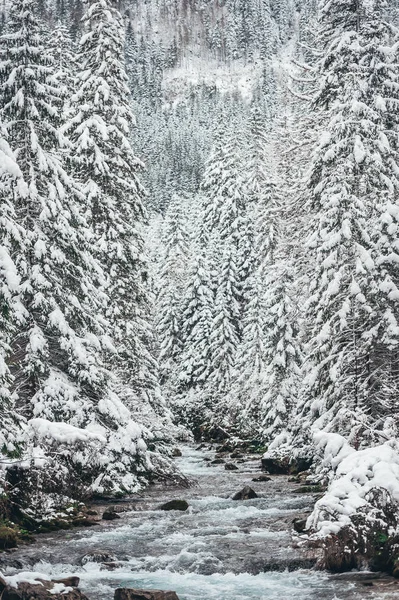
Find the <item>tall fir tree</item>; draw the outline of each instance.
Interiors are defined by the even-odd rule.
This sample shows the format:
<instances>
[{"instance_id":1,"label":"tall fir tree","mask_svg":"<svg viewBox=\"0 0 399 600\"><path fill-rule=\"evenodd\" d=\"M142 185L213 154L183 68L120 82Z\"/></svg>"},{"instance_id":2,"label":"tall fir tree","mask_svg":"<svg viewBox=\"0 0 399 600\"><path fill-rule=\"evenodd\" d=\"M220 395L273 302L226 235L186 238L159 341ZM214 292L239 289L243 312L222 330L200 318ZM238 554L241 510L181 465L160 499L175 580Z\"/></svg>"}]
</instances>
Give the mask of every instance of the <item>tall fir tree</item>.
<instances>
[{"instance_id":1,"label":"tall fir tree","mask_svg":"<svg viewBox=\"0 0 399 600\"><path fill-rule=\"evenodd\" d=\"M391 344L396 345L396 307L394 278L377 265L388 264L380 256L381 236L375 230L375 225L384 221L397 188L396 133L397 78L390 51L390 33L382 19L382 2L356 2L349 0L336 0L321 5L320 16L324 54L319 64L320 88L315 100L315 107L324 121L326 129L315 151L309 184L314 215L309 242L315 261L315 272L310 285L307 318L312 324L312 335L309 347L310 356L315 365L308 379L309 398L305 406L309 421L319 427L344 431L355 444L363 444L384 411L385 395L383 380L379 375L387 322L392 326ZM384 238L389 246L383 251L391 255L393 239ZM394 142L391 147L387 135ZM396 221L395 210L391 216Z\"/></svg>"}]
</instances>

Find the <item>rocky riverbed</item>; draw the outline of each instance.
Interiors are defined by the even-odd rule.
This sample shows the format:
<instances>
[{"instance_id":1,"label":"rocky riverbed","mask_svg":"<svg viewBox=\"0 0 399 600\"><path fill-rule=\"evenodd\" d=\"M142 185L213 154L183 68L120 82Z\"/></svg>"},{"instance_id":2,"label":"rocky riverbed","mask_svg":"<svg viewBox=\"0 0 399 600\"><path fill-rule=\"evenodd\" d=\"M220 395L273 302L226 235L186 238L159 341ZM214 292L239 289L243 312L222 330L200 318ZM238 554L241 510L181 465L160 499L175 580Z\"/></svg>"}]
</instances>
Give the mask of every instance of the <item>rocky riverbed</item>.
<instances>
[{"instance_id":1,"label":"rocky riverbed","mask_svg":"<svg viewBox=\"0 0 399 600\"><path fill-rule=\"evenodd\" d=\"M9 575L23 571L38 572L52 578L80 576L80 587L90 600L111 600L117 587L171 589L176 591L180 600L316 600L392 600L399 597L399 582L390 578L362 573L333 576L312 569L317 557L292 540L292 523L294 519L303 519L311 511L316 494L298 492L298 485L285 476L273 476L267 481L252 481L261 475L259 457L253 456L215 458L214 450L183 447L183 456L177 459L180 468L195 484L187 488L152 486L136 497L117 504L113 508L101 506L91 507L100 515L109 511L120 518L101 520L88 530L62 531L38 536L35 544L0 556L0 570ZM233 496L248 485L258 497L233 500ZM170 510L161 510L161 505L173 500L184 501Z\"/></svg>"}]
</instances>

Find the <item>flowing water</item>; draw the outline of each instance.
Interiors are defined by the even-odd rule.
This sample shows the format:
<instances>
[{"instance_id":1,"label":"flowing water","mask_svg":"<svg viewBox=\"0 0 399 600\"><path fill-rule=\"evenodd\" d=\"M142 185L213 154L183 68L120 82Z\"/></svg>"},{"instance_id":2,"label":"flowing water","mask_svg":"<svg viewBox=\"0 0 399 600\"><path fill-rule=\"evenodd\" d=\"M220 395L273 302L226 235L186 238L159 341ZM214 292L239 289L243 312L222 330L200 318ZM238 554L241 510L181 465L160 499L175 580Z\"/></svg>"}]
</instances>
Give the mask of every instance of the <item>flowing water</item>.
<instances>
[{"instance_id":1,"label":"flowing water","mask_svg":"<svg viewBox=\"0 0 399 600\"><path fill-rule=\"evenodd\" d=\"M302 549L292 548L291 525L293 518L310 512L314 497L295 493L295 484L288 483L286 477L274 477L270 482L254 483L251 478L260 473L259 459L249 459L239 465L239 471L226 471L223 465L209 464L215 453L185 446L182 459L178 459L180 469L198 484L186 489L153 486L146 490L130 504L131 510L121 514L121 520L110 523L103 521L89 530L71 531L39 536L36 545L19 550L11 556L15 566L6 570L11 575L16 569L34 571L60 577L76 574L81 578L81 589L93 600L112 600L115 587L150 588L175 590L181 600L352 600L399 598L399 594L386 593L394 584L389 581L385 593L375 587L364 587L364 582L330 577L327 573L310 570L311 561ZM185 512L159 510L158 506L169 499L186 499L190 508ZM230 497L245 485L251 485L259 497L253 500L233 501ZM87 561L83 556L98 552L107 554L110 564Z\"/></svg>"}]
</instances>

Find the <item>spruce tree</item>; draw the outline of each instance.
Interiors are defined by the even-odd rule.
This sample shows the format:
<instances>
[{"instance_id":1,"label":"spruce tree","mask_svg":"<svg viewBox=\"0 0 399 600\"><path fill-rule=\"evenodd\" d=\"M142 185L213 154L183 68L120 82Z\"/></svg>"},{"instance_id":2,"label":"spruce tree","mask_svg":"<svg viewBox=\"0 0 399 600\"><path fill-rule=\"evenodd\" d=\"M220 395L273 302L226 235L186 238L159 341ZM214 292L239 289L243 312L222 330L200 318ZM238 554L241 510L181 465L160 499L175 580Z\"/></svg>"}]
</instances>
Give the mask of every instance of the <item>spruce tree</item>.
<instances>
[{"instance_id":1,"label":"spruce tree","mask_svg":"<svg viewBox=\"0 0 399 600\"><path fill-rule=\"evenodd\" d=\"M393 279L382 266L385 262L379 250L388 241L386 252L391 255L393 239L382 241L380 233L376 233L375 225L381 229L397 188L396 145L396 109L397 79L390 49L390 34L382 19L382 3L356 2L352 0L336 0L322 3L320 11L321 36L324 46L324 54L319 65L320 86L314 106L325 123L326 131L315 150L309 185L314 215L309 242L315 262L315 271L310 285L307 317L312 326L309 352L315 366L308 380L309 398L304 408L309 420L319 427L346 432L356 444L361 443L362 436L384 411L384 382L379 377L387 321L394 325L396 308L395 293L391 295ZM396 346L396 333L390 340L391 345Z\"/></svg>"},{"instance_id":2,"label":"spruce tree","mask_svg":"<svg viewBox=\"0 0 399 600\"><path fill-rule=\"evenodd\" d=\"M13 201L14 194L28 197L28 190L14 156L4 137L4 131L2 131L0 141L0 211L0 276L1 282L0 295L0 462L2 456L17 456L21 454L22 446L22 433L21 429L22 417L17 411L13 391L13 377L11 373L12 349L11 345L19 327L23 326L27 316L26 310L20 299L21 287L21 271L15 257L25 256L25 244L27 237L27 233L17 216Z\"/></svg>"},{"instance_id":3,"label":"spruce tree","mask_svg":"<svg viewBox=\"0 0 399 600\"><path fill-rule=\"evenodd\" d=\"M92 226L97 257L103 266L106 274L106 292L110 300L105 310L111 326L109 334L118 353L110 356L110 366L118 378L118 392L124 396L131 410L150 427L150 411L155 411L154 422L164 418L165 407L159 391L157 363L155 359L155 341L150 317L153 302L148 285L148 268L143 238L146 221L146 212L143 204L145 193L138 175L143 166L133 153L131 136L134 123L124 62L124 28L121 16L110 0L88 0L83 20L84 33L80 41L78 57L79 68L76 80L76 92L72 99L73 115L67 129L74 146L74 165L76 177L82 182L82 189L87 201L88 218Z\"/></svg>"},{"instance_id":4,"label":"spruce tree","mask_svg":"<svg viewBox=\"0 0 399 600\"><path fill-rule=\"evenodd\" d=\"M172 198L166 214L162 230L163 252L158 278L157 307L157 331L160 347L159 360L162 367L162 379L166 380L175 373L177 364L181 355L183 343L182 338L182 321L181 308L187 273L187 264L189 257L189 238L187 228L188 224L185 214L184 199L175 195Z\"/></svg>"}]
</instances>

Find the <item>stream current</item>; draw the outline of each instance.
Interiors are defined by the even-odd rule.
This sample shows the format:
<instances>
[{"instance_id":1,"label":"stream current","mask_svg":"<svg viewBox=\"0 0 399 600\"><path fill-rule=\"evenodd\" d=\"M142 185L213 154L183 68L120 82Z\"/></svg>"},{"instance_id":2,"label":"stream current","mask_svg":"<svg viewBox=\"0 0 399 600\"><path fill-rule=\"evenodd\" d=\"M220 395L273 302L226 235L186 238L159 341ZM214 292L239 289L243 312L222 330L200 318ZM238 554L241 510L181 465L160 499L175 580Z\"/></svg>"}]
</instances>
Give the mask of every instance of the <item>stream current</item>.
<instances>
[{"instance_id":1,"label":"stream current","mask_svg":"<svg viewBox=\"0 0 399 600\"><path fill-rule=\"evenodd\" d=\"M304 551L292 547L291 524L294 518L310 512L315 497L295 493L295 484L288 483L286 477L273 477L272 481L253 483L252 478L260 474L260 458L249 458L238 465L239 471L226 471L223 465L210 464L215 453L186 446L177 462L182 472L198 483L190 488L151 486L130 503L131 511L121 513L121 519L112 523L103 521L90 529L64 532L38 536L36 545L20 549L11 556L10 567L1 567L8 575L18 571L34 571L57 577L77 575L81 578L80 587L91 600L111 600L116 587L175 590L181 600L357 600L399 598L388 589L382 591L349 578L336 578L309 568L310 562ZM190 508L185 512L158 510L159 505L170 499L186 499ZM260 497L252 500L233 501L230 496L249 484ZM110 554L112 563L86 562L90 553Z\"/></svg>"}]
</instances>

